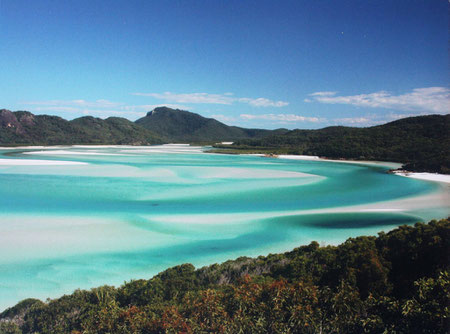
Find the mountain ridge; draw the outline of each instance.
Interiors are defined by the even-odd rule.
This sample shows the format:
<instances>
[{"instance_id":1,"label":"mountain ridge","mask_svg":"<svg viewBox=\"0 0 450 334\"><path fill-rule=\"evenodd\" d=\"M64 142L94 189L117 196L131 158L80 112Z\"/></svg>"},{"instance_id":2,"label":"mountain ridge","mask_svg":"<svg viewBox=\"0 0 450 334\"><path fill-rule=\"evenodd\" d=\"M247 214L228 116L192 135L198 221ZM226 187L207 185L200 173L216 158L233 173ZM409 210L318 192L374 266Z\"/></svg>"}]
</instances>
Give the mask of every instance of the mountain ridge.
<instances>
[{"instance_id":1,"label":"mountain ridge","mask_svg":"<svg viewBox=\"0 0 450 334\"><path fill-rule=\"evenodd\" d=\"M190 142L197 141L230 141L240 139L255 138L259 138L270 134L274 131L279 131L284 132L283 129L274 130L256 129L249 129L233 126L229 126L220 122L213 118L207 118L195 113L178 109L173 109L166 107L157 107L152 111L148 112L147 115L134 122L154 132L163 137L169 138L176 141Z\"/></svg>"},{"instance_id":2,"label":"mountain ridge","mask_svg":"<svg viewBox=\"0 0 450 334\"><path fill-rule=\"evenodd\" d=\"M30 145L61 145L84 144L118 144L141 145L159 144L164 143L164 140L150 131L141 127L130 121L124 118L114 117L110 117L105 120L91 116L85 116L69 121L57 116L45 115L35 115L26 111L20 111L12 112L3 108L0 112L0 145L7 146Z\"/></svg>"}]
</instances>

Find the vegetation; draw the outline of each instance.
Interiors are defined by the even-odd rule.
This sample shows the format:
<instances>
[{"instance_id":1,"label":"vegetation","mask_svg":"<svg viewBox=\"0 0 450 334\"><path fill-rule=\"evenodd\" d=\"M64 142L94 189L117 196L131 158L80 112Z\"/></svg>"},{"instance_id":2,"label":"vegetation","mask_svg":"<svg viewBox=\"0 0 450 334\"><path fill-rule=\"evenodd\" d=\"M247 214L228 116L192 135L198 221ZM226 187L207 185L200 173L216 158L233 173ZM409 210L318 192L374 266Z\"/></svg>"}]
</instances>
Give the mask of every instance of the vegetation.
<instances>
[{"instance_id":1,"label":"vegetation","mask_svg":"<svg viewBox=\"0 0 450 334\"><path fill-rule=\"evenodd\" d=\"M297 248L290 252L255 258L244 257L195 270L192 265L186 264L171 268L148 280L133 280L118 288L104 286L87 291L78 290L71 294L44 303L34 299L27 299L0 314L0 333L447 333L450 313L449 305L450 283L449 269L450 239L450 219L425 223L418 223L414 226L402 226L388 233L379 233L378 237L364 237L352 238L338 246L319 247L317 242Z\"/></svg>"},{"instance_id":2,"label":"vegetation","mask_svg":"<svg viewBox=\"0 0 450 334\"><path fill-rule=\"evenodd\" d=\"M136 123L171 141L182 142L209 142L232 141L247 138L258 138L266 136L273 133L283 133L289 131L285 129L274 130L248 129L226 125L212 118L206 118L194 113L177 109L173 109L166 107L158 107L142 118L137 120Z\"/></svg>"},{"instance_id":3,"label":"vegetation","mask_svg":"<svg viewBox=\"0 0 450 334\"><path fill-rule=\"evenodd\" d=\"M141 145L156 144L164 142L160 137L148 130L124 118L111 117L104 120L89 116L83 117L68 121L56 116L41 115L37 115L24 111L13 112L6 110L0 110L0 145L7 146L30 145L60 145L83 144L118 144Z\"/></svg>"},{"instance_id":4,"label":"vegetation","mask_svg":"<svg viewBox=\"0 0 450 334\"><path fill-rule=\"evenodd\" d=\"M411 171L421 171L445 173L450 174L450 115L429 115L431 116L410 117L382 125L367 128L337 127L330 127L318 130L295 130L284 133L256 139L245 139L236 141L233 145L221 146L216 144L216 148L228 148L237 153L239 149L245 152L287 154L312 155L336 159L375 160L400 162L405 163L404 168Z\"/></svg>"}]
</instances>

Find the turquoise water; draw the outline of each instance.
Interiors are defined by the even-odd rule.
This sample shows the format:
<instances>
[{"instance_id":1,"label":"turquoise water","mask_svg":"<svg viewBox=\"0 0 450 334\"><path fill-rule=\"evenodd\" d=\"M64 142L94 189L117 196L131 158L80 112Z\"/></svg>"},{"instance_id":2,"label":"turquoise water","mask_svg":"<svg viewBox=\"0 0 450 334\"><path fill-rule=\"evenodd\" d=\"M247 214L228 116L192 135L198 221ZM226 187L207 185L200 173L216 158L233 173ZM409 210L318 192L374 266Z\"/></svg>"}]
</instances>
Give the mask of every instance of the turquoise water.
<instances>
[{"instance_id":1,"label":"turquoise water","mask_svg":"<svg viewBox=\"0 0 450 334\"><path fill-rule=\"evenodd\" d=\"M198 266L219 262L244 255L253 256L286 251L315 239L323 244L336 244L351 236L374 234L382 230L388 231L398 225L445 217L450 213L448 205L448 188L437 183L410 179L385 173L389 166L317 161L274 159L261 157L207 154L199 147L170 145L155 147L77 147L0 149L0 310L28 297L42 298L56 297L79 288L89 288L104 284L117 285L134 278L147 278L171 266L188 262Z\"/></svg>"}]
</instances>

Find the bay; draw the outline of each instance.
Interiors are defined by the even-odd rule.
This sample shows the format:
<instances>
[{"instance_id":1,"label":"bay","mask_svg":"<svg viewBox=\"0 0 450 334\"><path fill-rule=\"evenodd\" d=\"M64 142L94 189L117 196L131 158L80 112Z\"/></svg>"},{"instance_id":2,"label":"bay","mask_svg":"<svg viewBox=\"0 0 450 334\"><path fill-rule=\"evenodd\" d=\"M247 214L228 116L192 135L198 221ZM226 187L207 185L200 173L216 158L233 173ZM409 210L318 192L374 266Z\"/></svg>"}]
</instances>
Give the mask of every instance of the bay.
<instances>
[{"instance_id":1,"label":"bay","mask_svg":"<svg viewBox=\"0 0 450 334\"><path fill-rule=\"evenodd\" d=\"M373 235L382 230L387 231L399 225L445 217L450 214L448 186L433 182L412 179L385 173L395 165L332 162L328 161L275 159L256 156L207 154L205 148L182 145L163 145L148 147L106 146L83 146L0 149L0 310L13 305L21 299L56 297L79 288L85 289L105 284L118 285L131 279L148 278L169 267L187 262L200 266L223 261L241 256L255 256L286 251L315 240L322 244L337 244L357 235Z\"/></svg>"}]
</instances>

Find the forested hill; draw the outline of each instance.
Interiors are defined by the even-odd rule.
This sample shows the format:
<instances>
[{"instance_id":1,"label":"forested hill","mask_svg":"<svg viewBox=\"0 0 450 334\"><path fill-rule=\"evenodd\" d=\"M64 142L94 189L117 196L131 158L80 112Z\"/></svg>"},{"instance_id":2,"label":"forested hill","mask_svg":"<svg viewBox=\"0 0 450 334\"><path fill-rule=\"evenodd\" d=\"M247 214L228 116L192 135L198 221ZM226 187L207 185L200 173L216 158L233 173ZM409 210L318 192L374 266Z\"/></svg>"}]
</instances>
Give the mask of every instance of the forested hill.
<instances>
[{"instance_id":1,"label":"forested hill","mask_svg":"<svg viewBox=\"0 0 450 334\"><path fill-rule=\"evenodd\" d=\"M244 257L195 270L192 265L186 264L169 269L148 280L141 279L128 282L118 288L104 286L87 291L77 290L73 294L45 302L29 298L0 314L0 333L119 333L123 334L152 333L446 333L449 325L450 313L448 308L450 291L449 260L450 248L450 219L415 224L415 226L402 226L388 233L381 232L378 237L361 237L349 239L341 245L320 247L316 241L287 253L251 258Z\"/></svg>"},{"instance_id":2,"label":"forested hill","mask_svg":"<svg viewBox=\"0 0 450 334\"><path fill-rule=\"evenodd\" d=\"M124 118L110 117L104 120L90 116L83 117L68 121L57 116L41 115L35 115L26 111L18 111L14 112L4 109L0 110L0 145L6 146L25 145L58 145L81 144L120 144L143 145L179 142L191 143L196 142L210 142L233 141L245 138L260 138L272 134L281 134L287 132L287 129L270 130L256 129L250 129L228 126L212 118L206 118L191 112L163 107L159 107L150 112L144 117L132 122Z\"/></svg>"},{"instance_id":3,"label":"forested hill","mask_svg":"<svg viewBox=\"0 0 450 334\"><path fill-rule=\"evenodd\" d=\"M159 136L144 128L126 119L117 117L110 117L104 120L90 116L83 117L68 121L62 118L56 116L40 115L33 115L31 112L21 111L12 112L3 108L0 112L0 146L35 145L60 145L83 144L118 144L141 145L158 144L164 142Z\"/></svg>"},{"instance_id":4,"label":"forested hill","mask_svg":"<svg viewBox=\"0 0 450 334\"><path fill-rule=\"evenodd\" d=\"M230 148L237 150L245 151L308 155L314 155L337 159L342 158L346 159L391 161L405 163L404 168L411 171L425 171L445 173L450 173L450 115L430 115L402 119L382 125L365 128L343 127L344 126L329 127L317 130L295 130L280 134L257 139L247 139L236 141Z\"/></svg>"},{"instance_id":5,"label":"forested hill","mask_svg":"<svg viewBox=\"0 0 450 334\"><path fill-rule=\"evenodd\" d=\"M260 138L275 133L277 134L289 131L285 129L273 130L249 129L226 125L212 118L206 118L200 115L187 111L165 107L159 107L148 113L146 116L137 120L136 123L171 141L182 142L208 142L233 141L246 138Z\"/></svg>"}]
</instances>

